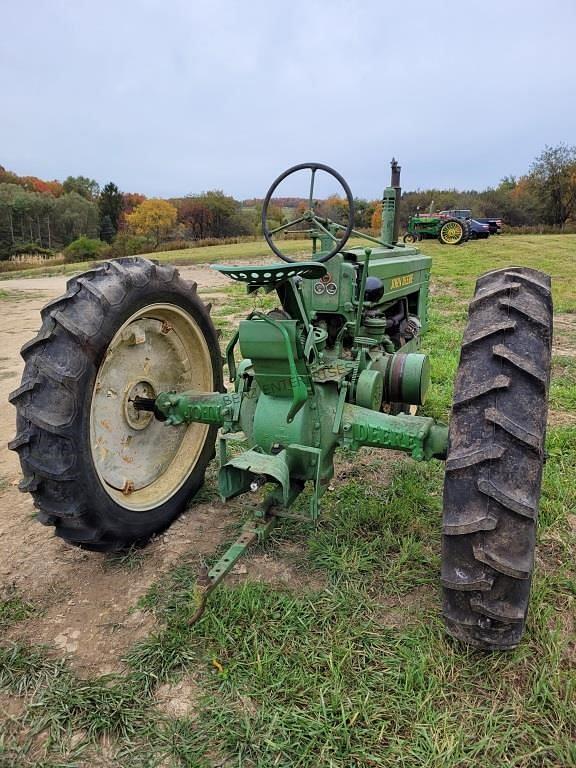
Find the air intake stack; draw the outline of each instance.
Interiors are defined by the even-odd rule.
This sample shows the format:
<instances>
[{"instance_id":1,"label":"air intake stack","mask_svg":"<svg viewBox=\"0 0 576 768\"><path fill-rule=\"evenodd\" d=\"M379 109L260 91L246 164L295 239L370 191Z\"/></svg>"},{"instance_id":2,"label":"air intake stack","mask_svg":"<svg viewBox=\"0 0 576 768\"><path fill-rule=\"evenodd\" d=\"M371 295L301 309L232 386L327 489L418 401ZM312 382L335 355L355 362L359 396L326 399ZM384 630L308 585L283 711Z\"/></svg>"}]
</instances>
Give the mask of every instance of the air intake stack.
<instances>
[{"instance_id":1,"label":"air intake stack","mask_svg":"<svg viewBox=\"0 0 576 768\"><path fill-rule=\"evenodd\" d=\"M393 157L391 164L391 182L389 187L384 189L382 203L382 215L381 238L384 242L389 243L396 244L398 240L399 221L400 183L400 174L401 168Z\"/></svg>"}]
</instances>

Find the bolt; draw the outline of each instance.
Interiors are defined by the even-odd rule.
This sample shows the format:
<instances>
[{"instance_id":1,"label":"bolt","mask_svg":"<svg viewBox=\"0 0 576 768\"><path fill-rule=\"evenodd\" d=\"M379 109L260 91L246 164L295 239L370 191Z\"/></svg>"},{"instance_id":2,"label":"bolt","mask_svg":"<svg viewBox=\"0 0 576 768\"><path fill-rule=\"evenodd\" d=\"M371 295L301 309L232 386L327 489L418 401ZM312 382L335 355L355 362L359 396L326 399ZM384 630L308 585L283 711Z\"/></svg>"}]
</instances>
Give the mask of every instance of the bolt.
<instances>
[{"instance_id":1,"label":"bolt","mask_svg":"<svg viewBox=\"0 0 576 768\"><path fill-rule=\"evenodd\" d=\"M122 490L123 495L130 495L134 490L134 482L130 480L125 480Z\"/></svg>"}]
</instances>

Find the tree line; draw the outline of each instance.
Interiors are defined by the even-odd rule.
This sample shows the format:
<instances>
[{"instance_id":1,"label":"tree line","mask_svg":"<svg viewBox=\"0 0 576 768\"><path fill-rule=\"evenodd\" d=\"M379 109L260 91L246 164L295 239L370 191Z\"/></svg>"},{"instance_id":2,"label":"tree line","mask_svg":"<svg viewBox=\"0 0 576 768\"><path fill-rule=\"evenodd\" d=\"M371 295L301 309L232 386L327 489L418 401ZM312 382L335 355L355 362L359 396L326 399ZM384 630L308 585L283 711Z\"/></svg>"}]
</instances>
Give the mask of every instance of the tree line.
<instances>
[{"instance_id":1,"label":"tree line","mask_svg":"<svg viewBox=\"0 0 576 768\"><path fill-rule=\"evenodd\" d=\"M74 257L80 257L87 240L92 254L128 255L165 246L167 242L173 246L185 247L197 241L259 234L262 200L257 198L240 202L219 189L166 200L146 197L142 194L122 192L115 183L109 182L101 188L95 180L83 176L69 177L62 181L47 181L31 176L20 176L0 166L0 258L7 258L12 254L36 252L54 253L66 249ZM561 144L554 147L546 147L534 161L525 175L519 177L507 176L494 188L466 191L433 189L403 192L400 205L400 216L403 227L415 210L467 208L476 216L499 216L509 227L546 226L563 231L576 231L576 147ZM303 198L276 198L269 209L270 226L277 226L301 214L307 203ZM355 228L379 230L381 218L381 201L355 198ZM346 199L334 196L318 202L318 213L343 222L348 216Z\"/></svg>"},{"instance_id":2,"label":"tree line","mask_svg":"<svg viewBox=\"0 0 576 768\"><path fill-rule=\"evenodd\" d=\"M457 209L470 209L475 217L500 217L509 228L552 228L559 231L576 232L576 148L561 144L555 147L547 147L532 163L527 174L519 177L505 176L496 187L480 191L471 190L467 191L433 189L403 193L400 205L400 219L405 227L409 218L418 210L425 212L432 207L434 211ZM371 225L377 229L381 220L381 210L376 208Z\"/></svg>"}]
</instances>

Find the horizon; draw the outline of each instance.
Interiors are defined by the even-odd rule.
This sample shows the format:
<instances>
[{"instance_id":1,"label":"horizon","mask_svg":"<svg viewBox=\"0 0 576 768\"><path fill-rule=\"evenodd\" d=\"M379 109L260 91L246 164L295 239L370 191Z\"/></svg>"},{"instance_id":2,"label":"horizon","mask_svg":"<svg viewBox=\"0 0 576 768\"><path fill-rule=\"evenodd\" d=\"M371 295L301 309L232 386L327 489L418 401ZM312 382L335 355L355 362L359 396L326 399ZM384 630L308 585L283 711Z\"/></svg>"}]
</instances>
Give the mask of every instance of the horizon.
<instances>
[{"instance_id":1,"label":"horizon","mask_svg":"<svg viewBox=\"0 0 576 768\"><path fill-rule=\"evenodd\" d=\"M401 194L418 194L432 192L440 192L460 194L480 194L495 189L505 179L506 173L496 184L480 189L449 187L444 188L434 187L408 189L404 187L401 178ZM187 197L201 196L213 192L221 192L228 196L232 197L241 203L254 200L260 201L264 199L267 189L262 193L239 198L232 195L226 189L212 189L195 190L179 195L168 195L160 199L181 199ZM21 177L37 177L43 181L63 183L68 176L75 177L85 175L81 173L71 173L64 176L53 178L42 178L35 172L25 173L0 162L0 167ZM104 180L94 179L98 184L101 191L106 184L111 182L117 184L121 193L126 194L143 194L140 190L128 189L122 189L113 178ZM290 197L304 201L307 199L306 195L290 194L275 195L271 198L275 200ZM377 200L382 196L371 197L359 194L352 190L355 198L369 200ZM333 193L329 193L323 196L314 196L320 199L325 199ZM388 186L390 182L386 182L381 189ZM344 197L343 193L339 195L340 197ZM145 196L148 198L158 196Z\"/></svg>"}]
</instances>

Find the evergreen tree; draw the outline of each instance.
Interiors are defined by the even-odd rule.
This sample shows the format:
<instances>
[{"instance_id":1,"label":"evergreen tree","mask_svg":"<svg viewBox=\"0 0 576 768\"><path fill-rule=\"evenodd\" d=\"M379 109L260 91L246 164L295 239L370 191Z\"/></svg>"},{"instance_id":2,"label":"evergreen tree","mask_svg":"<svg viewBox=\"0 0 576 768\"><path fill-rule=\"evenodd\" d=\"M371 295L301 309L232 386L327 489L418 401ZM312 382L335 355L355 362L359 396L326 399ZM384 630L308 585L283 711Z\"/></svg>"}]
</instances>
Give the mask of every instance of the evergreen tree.
<instances>
[{"instance_id":1,"label":"evergreen tree","mask_svg":"<svg viewBox=\"0 0 576 768\"><path fill-rule=\"evenodd\" d=\"M110 242L118 230L120 218L123 207L123 196L116 185L112 181L105 185L100 194L98 203L99 207L102 238ZM109 241L103 234L111 226L112 232ZM105 224L105 218L109 218L109 224Z\"/></svg>"},{"instance_id":2,"label":"evergreen tree","mask_svg":"<svg viewBox=\"0 0 576 768\"><path fill-rule=\"evenodd\" d=\"M100 238L106 242L111 243L116 233L112 223L111 218L107 213L101 220L100 227Z\"/></svg>"}]
</instances>

